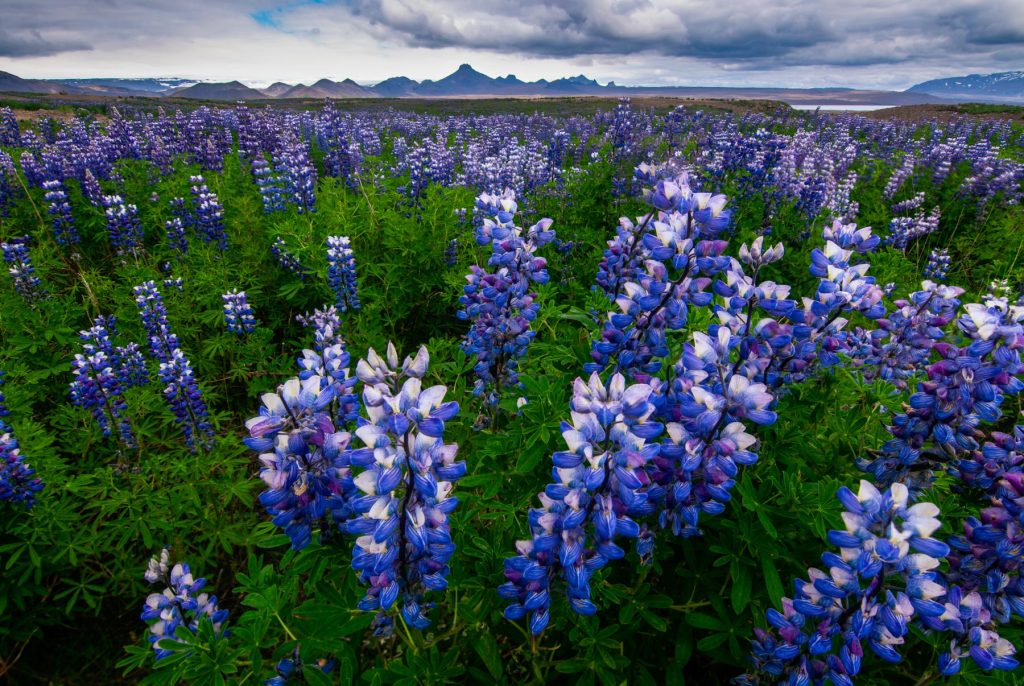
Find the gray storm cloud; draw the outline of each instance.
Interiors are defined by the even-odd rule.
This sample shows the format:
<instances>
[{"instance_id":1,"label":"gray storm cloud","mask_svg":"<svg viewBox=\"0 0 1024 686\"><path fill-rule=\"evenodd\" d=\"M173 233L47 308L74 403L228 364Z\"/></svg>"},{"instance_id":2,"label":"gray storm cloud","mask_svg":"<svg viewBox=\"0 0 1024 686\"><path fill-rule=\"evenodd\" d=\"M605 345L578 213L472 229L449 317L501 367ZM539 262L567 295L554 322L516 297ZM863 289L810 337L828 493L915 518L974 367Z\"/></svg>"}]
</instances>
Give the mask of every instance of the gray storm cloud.
<instances>
[{"instance_id":1,"label":"gray storm cloud","mask_svg":"<svg viewBox=\"0 0 1024 686\"><path fill-rule=\"evenodd\" d=\"M635 83L669 83L673 74L709 76L777 73L776 83L791 77L837 83L852 80L864 83L874 69L879 83L894 81L890 66L898 65L904 78L962 73L966 68L996 71L1024 68L1024 0L860 0L560 0L179 0L171 3L148 0L4 0L0 30L0 61L12 69L20 62L58 70L55 60L65 52L89 50L74 58L82 69L103 64L103 54L129 55L166 50L167 72L175 70L175 60L187 60L194 73L205 57L214 65L270 66L274 54L338 62L367 65L376 77L403 73L403 57L421 68L435 61L441 77L457 60L505 65L510 57L531 64L566 64L565 72L590 63L609 76ZM315 63L300 78L317 76ZM376 73L389 64L392 73ZM238 78L260 78L248 72Z\"/></svg>"}]
</instances>

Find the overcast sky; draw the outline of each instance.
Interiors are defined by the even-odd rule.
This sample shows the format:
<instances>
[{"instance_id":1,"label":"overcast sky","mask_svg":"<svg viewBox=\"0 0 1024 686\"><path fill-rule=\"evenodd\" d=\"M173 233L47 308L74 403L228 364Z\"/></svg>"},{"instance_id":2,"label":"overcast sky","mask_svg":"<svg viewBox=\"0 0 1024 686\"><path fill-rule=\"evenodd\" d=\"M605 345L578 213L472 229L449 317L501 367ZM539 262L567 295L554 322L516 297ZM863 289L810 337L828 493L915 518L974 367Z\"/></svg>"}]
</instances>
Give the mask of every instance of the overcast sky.
<instances>
[{"instance_id":1,"label":"overcast sky","mask_svg":"<svg viewBox=\"0 0 1024 686\"><path fill-rule=\"evenodd\" d=\"M927 78L1024 69L1024 0L541 0L18 0L0 0L0 69L28 78L171 76L208 80L237 80L261 86L277 80L310 83L322 77L372 83L391 76L439 79L465 61L492 77L512 73L526 80L583 74L600 80L632 85L824 86L831 85L901 89Z\"/></svg>"}]
</instances>

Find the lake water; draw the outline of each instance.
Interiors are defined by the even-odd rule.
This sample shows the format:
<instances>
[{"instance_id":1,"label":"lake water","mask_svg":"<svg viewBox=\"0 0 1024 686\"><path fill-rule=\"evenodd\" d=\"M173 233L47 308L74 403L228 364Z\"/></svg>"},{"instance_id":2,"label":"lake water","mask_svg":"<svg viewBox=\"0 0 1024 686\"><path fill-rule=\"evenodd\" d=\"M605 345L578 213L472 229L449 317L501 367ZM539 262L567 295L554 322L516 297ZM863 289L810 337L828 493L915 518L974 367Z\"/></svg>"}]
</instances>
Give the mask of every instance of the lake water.
<instances>
[{"instance_id":1,"label":"lake water","mask_svg":"<svg viewBox=\"0 0 1024 686\"><path fill-rule=\"evenodd\" d=\"M884 109L888 109L895 106L877 105L834 105L830 104L824 105L813 105L793 104L793 109L804 111L813 111L820 108L823 111L844 111L863 112L880 110Z\"/></svg>"}]
</instances>

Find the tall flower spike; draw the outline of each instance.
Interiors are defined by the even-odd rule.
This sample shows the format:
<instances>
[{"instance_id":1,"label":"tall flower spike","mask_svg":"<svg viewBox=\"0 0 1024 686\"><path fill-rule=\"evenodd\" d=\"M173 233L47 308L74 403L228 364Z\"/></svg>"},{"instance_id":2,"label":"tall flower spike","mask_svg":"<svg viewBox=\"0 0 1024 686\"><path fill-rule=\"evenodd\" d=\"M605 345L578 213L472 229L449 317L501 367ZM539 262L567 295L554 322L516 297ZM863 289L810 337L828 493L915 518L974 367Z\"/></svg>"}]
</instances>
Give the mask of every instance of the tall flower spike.
<instances>
[{"instance_id":1,"label":"tall flower spike","mask_svg":"<svg viewBox=\"0 0 1024 686\"><path fill-rule=\"evenodd\" d=\"M71 364L75 377L70 386L70 395L72 404L89 409L104 435L110 437L113 425L117 426L119 440L130 448L136 447L135 438L125 412L128 407L123 395L124 390L107 354L103 351L96 351L90 354L77 354Z\"/></svg>"},{"instance_id":2,"label":"tall flower spike","mask_svg":"<svg viewBox=\"0 0 1024 686\"><path fill-rule=\"evenodd\" d=\"M507 189L502 195L482 194L477 198L477 210L485 216L475 232L478 245L490 245L492 252L488 265L492 272L473 264L459 301L462 308L458 313L459 318L470 322L471 326L462 345L463 350L476 358L474 395L485 396L489 404L498 404L502 388L518 386L518 364L536 333L530 327L539 310L536 293L529 291L531 284L545 284L549 279L546 260L535 255L536 249L554 240L555 232L549 229L553 221L545 218L527 230L515 225L515 215L518 208L513 191Z\"/></svg>"},{"instance_id":3,"label":"tall flower spike","mask_svg":"<svg viewBox=\"0 0 1024 686\"><path fill-rule=\"evenodd\" d=\"M43 187L46 191L44 199L47 203L54 239L60 245L65 246L79 244L80 240L65 190L60 180L48 180L43 183Z\"/></svg>"},{"instance_id":4,"label":"tall flower spike","mask_svg":"<svg viewBox=\"0 0 1024 686\"><path fill-rule=\"evenodd\" d=\"M248 303L245 291L240 291L236 289L222 295L224 316L228 332L239 334L250 333L255 330L256 322L251 308Z\"/></svg>"},{"instance_id":5,"label":"tall flower spike","mask_svg":"<svg viewBox=\"0 0 1024 686\"><path fill-rule=\"evenodd\" d=\"M348 237L340 236L327 236L328 281L335 294L336 305L341 312L345 312L349 309L356 310L360 309L356 271L355 257Z\"/></svg>"},{"instance_id":6,"label":"tall flower spike","mask_svg":"<svg viewBox=\"0 0 1024 686\"><path fill-rule=\"evenodd\" d=\"M590 598L590 577L609 561L621 559L626 553L616 542L616 538L641 538L641 528L633 518L648 515L665 492L651 482L647 471L661 450L654 440L663 430L663 425L650 419L656 408L650 401L653 388L646 384L627 385L623 376L615 373L606 387L595 372L587 382L577 378L571 405L573 423L562 423L562 433L568 449L552 455L554 481L539 496L541 507L529 511L532 539L517 542L518 556L505 561L506 582L498 590L509 602L504 617L514 621L529 615L530 632L540 634L548 625L552 582L558 576L565 580L570 605L575 612L588 616L597 610Z\"/></svg>"},{"instance_id":7,"label":"tall flower spike","mask_svg":"<svg viewBox=\"0 0 1024 686\"><path fill-rule=\"evenodd\" d=\"M28 236L23 238L13 239L7 242L0 243L0 251L2 251L4 261L9 265L8 271L11 276L16 291L21 297L30 302L42 296L44 292L41 288L41 281L36 275L27 246Z\"/></svg>"},{"instance_id":8,"label":"tall flower spike","mask_svg":"<svg viewBox=\"0 0 1024 686\"><path fill-rule=\"evenodd\" d=\"M7 424L4 418L9 415L2 388L5 382L4 373L0 370L0 502L5 501L24 504L27 510L35 504L36 493L42 490L44 485L41 479L35 476L35 472L29 465L21 454L19 444L13 433L13 428Z\"/></svg>"},{"instance_id":9,"label":"tall flower spike","mask_svg":"<svg viewBox=\"0 0 1024 686\"><path fill-rule=\"evenodd\" d=\"M132 204L126 204L120 195L109 195L102 198L107 224L107 230L111 244L119 256L127 253L136 254L142 249L143 231L139 220L137 207Z\"/></svg>"},{"instance_id":10,"label":"tall flower spike","mask_svg":"<svg viewBox=\"0 0 1024 686\"><path fill-rule=\"evenodd\" d=\"M807 580L796 579L794 598L783 598L781 612L771 608L766 614L769 630L756 629L751 660L754 672L734 679L734 683L744 686L766 683L823 683L827 679L835 684L852 685L861 668L865 644L881 659L893 663L901 661L899 650L907 638L911 624L942 615L946 610L942 602L948 590L935 570L950 548L931 536L940 527L938 507L928 502L908 506L908 489L897 483L882 493L867 481L862 481L857 495L844 486L837 494L846 511L842 514L846 531L830 531L827 540L841 552L822 554L825 571L811 567Z\"/></svg>"},{"instance_id":11,"label":"tall flower spike","mask_svg":"<svg viewBox=\"0 0 1024 686\"><path fill-rule=\"evenodd\" d=\"M164 395L174 414L176 423L182 427L188 447L193 450L200 444L207 450L212 449L214 433L206 405L188 359L182 351L177 337L170 329L162 297L154 282L148 281L134 288L136 302L144 326L147 332L150 352L160 363L159 378L165 386Z\"/></svg>"},{"instance_id":12,"label":"tall flower spike","mask_svg":"<svg viewBox=\"0 0 1024 686\"><path fill-rule=\"evenodd\" d=\"M444 424L458 413L458 403L444 401L445 386L422 388L421 381L430 359L423 346L415 357L407 357L400 369L394 347L389 344L386 360L373 351L357 365L357 375L364 384L363 401L367 419L355 432L364 447L348 451L358 492L351 501L352 513L342 530L356 536L352 565L368 588L359 609L378 612L374 622L376 633L383 635L391 632L394 622L388 610L397 605L406 624L422 630L431 624L426 614L434 604L426 600L427 591L446 589L450 560L455 550L448 517L459 502L451 493L453 484L466 473L465 462L456 461L458 445L443 443Z\"/></svg>"}]
</instances>

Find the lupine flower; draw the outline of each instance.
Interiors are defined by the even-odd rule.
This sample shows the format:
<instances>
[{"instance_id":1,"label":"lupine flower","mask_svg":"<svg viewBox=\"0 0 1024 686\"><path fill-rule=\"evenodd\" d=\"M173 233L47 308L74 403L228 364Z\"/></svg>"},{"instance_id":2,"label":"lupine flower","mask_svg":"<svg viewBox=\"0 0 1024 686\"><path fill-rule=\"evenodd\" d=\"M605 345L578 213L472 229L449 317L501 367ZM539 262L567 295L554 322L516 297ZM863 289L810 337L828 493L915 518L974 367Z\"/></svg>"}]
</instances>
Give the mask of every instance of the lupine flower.
<instances>
[{"instance_id":1,"label":"lupine flower","mask_svg":"<svg viewBox=\"0 0 1024 686\"><path fill-rule=\"evenodd\" d=\"M352 565L368 588L359 608L378 612L374 623L378 634L388 634L393 623L388 611L397 604L406 624L419 630L430 625L427 613L433 605L425 600L426 592L447 588L448 562L455 551L448 518L459 502L451 494L453 483L466 474L465 462L456 461L457 445L443 443L444 424L458 413L458 403L444 402L445 386L422 389L421 382L430 360L425 346L413 357L407 357L400 369L394 347L390 343L384 359L373 351L357 365L357 375L364 384L363 403L368 419L354 432L365 447L350 450L348 459L356 473L352 481L359 491L350 502L352 513L342 530L356 536Z\"/></svg>"},{"instance_id":2,"label":"lupine flower","mask_svg":"<svg viewBox=\"0 0 1024 686\"><path fill-rule=\"evenodd\" d=\"M670 180L662 179L644 196L659 212L649 216L641 223L631 241L642 243L645 257L642 269L634 267L631 278L604 276L603 280L612 283L616 293L615 302L620 312L609 313L599 341L592 343L591 361L583 369L589 372L605 370L614 361L615 369L638 381L646 381L661 368L660 358L667 355L666 331L683 329L688 321L690 305L705 306L711 303L714 295L705 291L713 277L728 266L730 259L722 256L727 242L714 239L729 226L731 213L725 208L726 196L694 192L689 185L689 176L684 173ZM636 248L626 247L623 258Z\"/></svg>"},{"instance_id":3,"label":"lupine flower","mask_svg":"<svg viewBox=\"0 0 1024 686\"><path fill-rule=\"evenodd\" d=\"M349 239L342 236L327 236L328 281L335 294L337 308L343 313L349 309L356 310L360 309L360 303L358 297L358 290L355 259Z\"/></svg>"},{"instance_id":4,"label":"lupine flower","mask_svg":"<svg viewBox=\"0 0 1024 686\"><path fill-rule=\"evenodd\" d=\"M326 348L338 344L344 345L344 339L340 333L342 323L336 306L330 305L320 309L316 309L311 313L296 316L296 320L301 324L314 330L314 349L321 354Z\"/></svg>"},{"instance_id":5,"label":"lupine flower","mask_svg":"<svg viewBox=\"0 0 1024 686\"><path fill-rule=\"evenodd\" d=\"M77 232L68 199L62 183L58 180L48 180L43 183L43 188L47 191L43 199L47 202L54 239L60 245L75 245L80 243L80 237Z\"/></svg>"},{"instance_id":6,"label":"lupine flower","mask_svg":"<svg viewBox=\"0 0 1024 686\"><path fill-rule=\"evenodd\" d=\"M4 260L9 266L8 271L12 278L15 290L26 300L30 302L42 296L46 292L41 289L41 281L36 275L27 246L28 236L22 238L12 239L8 242L0 243L0 250L2 250Z\"/></svg>"},{"instance_id":7,"label":"lupine flower","mask_svg":"<svg viewBox=\"0 0 1024 686\"><path fill-rule=\"evenodd\" d=\"M187 563L176 563L168 572L169 552L165 547L158 558L154 556L150 561L144 577L149 584L163 583L167 586L162 592L150 594L143 605L141 619L147 623L149 628L148 640L154 649L156 661L172 655L174 651L165 646L161 647L161 642L177 641L176 632L180 626L194 634L198 633L200 622L210 622L217 638L227 636L228 632L224 626L228 617L228 611L218 607L216 596L201 592L205 585L205 579L194 577Z\"/></svg>"},{"instance_id":8,"label":"lupine flower","mask_svg":"<svg viewBox=\"0 0 1024 686\"><path fill-rule=\"evenodd\" d=\"M733 680L741 686L766 683L831 683L852 685L861 668L865 645L886 662L900 662L899 648L904 644L911 624L943 615L947 589L936 570L940 560L950 549L931 535L940 527L938 507L928 502L908 506L908 489L897 483L882 493L867 481L862 481L857 495L843 486L837 495L844 508L845 531L829 531L828 540L841 551L822 555L825 570L810 568L807 580L796 580L794 597L782 599L782 612L772 609L767 611L768 630L756 629L752 652L753 672Z\"/></svg>"},{"instance_id":9,"label":"lupine flower","mask_svg":"<svg viewBox=\"0 0 1024 686\"><path fill-rule=\"evenodd\" d=\"M256 322L251 308L248 304L245 291L240 292L236 289L222 295L224 315L228 332L239 334L250 333L255 330Z\"/></svg>"},{"instance_id":10,"label":"lupine flower","mask_svg":"<svg viewBox=\"0 0 1024 686\"><path fill-rule=\"evenodd\" d=\"M223 208L216 194L210 191L201 175L189 177L192 184L190 189L192 196L196 231L201 239L206 243L215 243L218 249L223 251L228 249L228 238L225 230L223 218Z\"/></svg>"},{"instance_id":11,"label":"lupine flower","mask_svg":"<svg viewBox=\"0 0 1024 686\"><path fill-rule=\"evenodd\" d=\"M276 237L274 242L271 246L271 251L274 256L280 265L288 271L297 276L302 280L306 279L307 273L304 267L295 255L289 252L284 241L281 237Z\"/></svg>"},{"instance_id":12,"label":"lupine flower","mask_svg":"<svg viewBox=\"0 0 1024 686\"><path fill-rule=\"evenodd\" d=\"M274 173L266 159L260 154L252 161L252 172L260 193L265 213L269 214L285 210L285 204L281 179Z\"/></svg>"},{"instance_id":13,"label":"lupine flower","mask_svg":"<svg viewBox=\"0 0 1024 686\"><path fill-rule=\"evenodd\" d=\"M107 221L107 230L111 244L120 256L126 253L136 254L142 247L143 233L141 225L137 215L137 207L132 204L126 204L120 195L105 195L102 199Z\"/></svg>"},{"instance_id":14,"label":"lupine flower","mask_svg":"<svg viewBox=\"0 0 1024 686\"><path fill-rule=\"evenodd\" d=\"M299 213L310 213L316 210L315 204L316 170L309 158L309 152L303 141L293 137L285 143L281 150L275 157L275 169L284 183L284 192L288 202L295 204Z\"/></svg>"},{"instance_id":15,"label":"lupine flower","mask_svg":"<svg viewBox=\"0 0 1024 686\"><path fill-rule=\"evenodd\" d=\"M246 422L250 437L244 442L253 450L260 451L261 477L268 487L260 496L260 501L291 540L293 549L300 550L310 543L314 528L319 526L322 535L329 535L335 526L342 524L349 513L349 501L354 491L347 450L351 437L348 432L336 430L329 414L324 411L335 397L335 387L315 374L302 379L291 379L280 387L277 393L264 393L260 415Z\"/></svg>"},{"instance_id":16,"label":"lupine flower","mask_svg":"<svg viewBox=\"0 0 1024 686\"><path fill-rule=\"evenodd\" d=\"M960 451L969 451L978 448L976 427L982 422L996 422L1002 414L1000 407L1006 395L1015 395L1024 391L1024 381L1019 377L1024 371L1019 349L1024 346L1024 307L1015 308L997 299L988 299L984 304L974 303L965 306L967 313L958 320L959 329L973 342L962 347L947 342L937 343L930 350L940 358L926 367L927 379L919 383L905 410L895 416L889 430L893 436L871 459L862 459L857 464L870 473L878 483L905 482L915 493L931 484L934 468L941 468Z\"/></svg>"},{"instance_id":17,"label":"lupine flower","mask_svg":"<svg viewBox=\"0 0 1024 686\"><path fill-rule=\"evenodd\" d=\"M944 281L946 277L950 264L950 256L947 250L938 248L931 251L924 273L925 278L937 281Z\"/></svg>"},{"instance_id":18,"label":"lupine flower","mask_svg":"<svg viewBox=\"0 0 1024 686\"><path fill-rule=\"evenodd\" d=\"M900 388L906 387L906 380L924 369L934 346L944 339L944 327L955 319L963 289L936 284L930 281L924 281L921 290L910 294L909 299L894 301L895 309L885 317L876 320L877 329L866 331L859 329L848 337L846 353L850 363L868 380L882 378Z\"/></svg>"},{"instance_id":19,"label":"lupine flower","mask_svg":"<svg viewBox=\"0 0 1024 686\"><path fill-rule=\"evenodd\" d=\"M176 421L183 429L187 445L195 451L198 440L206 450L212 449L214 432L209 420L209 414L199 386L194 377L190 362L181 350L177 336L170 330L162 297L153 281L149 281L133 288L143 324L147 332L150 352L160 363L159 375L161 382L165 384L164 395L170 405Z\"/></svg>"},{"instance_id":20,"label":"lupine flower","mask_svg":"<svg viewBox=\"0 0 1024 686\"><path fill-rule=\"evenodd\" d=\"M117 334L115 317L111 316L100 316L95 319L91 328L79 332L79 336L83 343L83 352L87 357L102 352L109 361L120 384L126 388L145 385L149 382L148 372L138 344L132 342L125 346L114 346L113 337Z\"/></svg>"},{"instance_id":21,"label":"lupine flower","mask_svg":"<svg viewBox=\"0 0 1024 686\"><path fill-rule=\"evenodd\" d=\"M539 310L535 293L529 291L531 283L545 284L549 279L544 258L534 256L536 249L553 240L555 231L549 230L552 220L544 219L526 230L515 225L515 214L518 208L513 191L507 190L501 195L481 194L477 200L477 208L486 216L477 229L476 241L481 245L491 245L492 253L488 263L492 271L473 265L459 301L462 308L458 313L458 318L472 322L462 347L465 352L476 357L474 394L480 396L486 393L489 404L497 404L503 387L518 385L518 360L525 355L529 344L536 333L529 328Z\"/></svg>"},{"instance_id":22,"label":"lupine flower","mask_svg":"<svg viewBox=\"0 0 1024 686\"><path fill-rule=\"evenodd\" d=\"M4 107L0 109L0 145L5 146L18 146L20 143L20 132L17 120L11 107Z\"/></svg>"},{"instance_id":23,"label":"lupine flower","mask_svg":"<svg viewBox=\"0 0 1024 686\"><path fill-rule=\"evenodd\" d=\"M188 243L183 222L179 217L175 217L165 223L167 240L170 247L177 252L182 255L186 253L188 249Z\"/></svg>"},{"instance_id":24,"label":"lupine flower","mask_svg":"<svg viewBox=\"0 0 1024 686\"><path fill-rule=\"evenodd\" d=\"M27 510L35 504L35 494L41 491L44 485L41 479L35 476L35 472L25 460L11 426L7 424L4 418L9 415L2 388L5 382L4 374L0 370L0 502L5 501L24 504Z\"/></svg>"},{"instance_id":25,"label":"lupine flower","mask_svg":"<svg viewBox=\"0 0 1024 686\"><path fill-rule=\"evenodd\" d=\"M555 576L564 578L571 607L580 614L594 614L596 607L590 599L589 579L610 560L622 559L625 553L615 542L616 537L638 538L641 528L632 517L649 513L661 490L651 485L647 471L661 446L652 440L664 430L662 424L649 420L655 408L649 401L653 389L645 383L627 387L623 376L615 373L607 388L595 372L587 383L577 378L574 387L572 424L563 423L562 430L568 449L553 455L555 481L540 494L541 508L531 509L529 517L532 539L516 543L519 556L505 560L506 582L498 590L510 603L505 612L506 619L517 620L528 614L531 633L540 634L548 625L552 582Z\"/></svg>"},{"instance_id":26,"label":"lupine flower","mask_svg":"<svg viewBox=\"0 0 1024 686\"><path fill-rule=\"evenodd\" d=\"M330 674L338 664L338 660L331 658L319 658L311 664L307 663L301 659L299 648L295 648L291 656L282 658L277 664L275 668L276 673L274 677L264 680L264 686L283 686L292 682L293 678L302 676L305 671L315 669L325 674Z\"/></svg>"},{"instance_id":27,"label":"lupine flower","mask_svg":"<svg viewBox=\"0 0 1024 686\"><path fill-rule=\"evenodd\" d=\"M453 237L446 245L444 253L445 266L452 267L456 265L458 260L458 239Z\"/></svg>"},{"instance_id":28,"label":"lupine flower","mask_svg":"<svg viewBox=\"0 0 1024 686\"><path fill-rule=\"evenodd\" d=\"M130 448L136 447L135 438L128 420L124 414L128 407L123 395L124 390L108 356L104 351L100 350L87 354L77 354L71 364L75 377L70 386L70 395L72 404L89 409L93 417L101 429L104 436L111 436L112 424L117 426L119 440Z\"/></svg>"}]
</instances>

